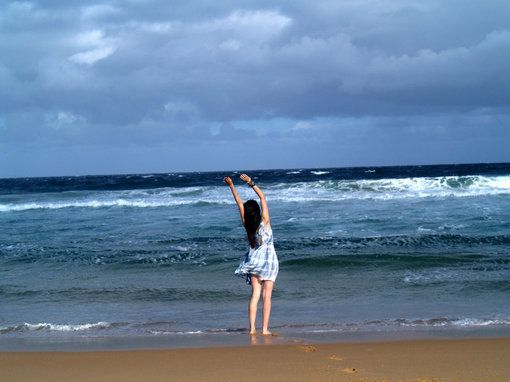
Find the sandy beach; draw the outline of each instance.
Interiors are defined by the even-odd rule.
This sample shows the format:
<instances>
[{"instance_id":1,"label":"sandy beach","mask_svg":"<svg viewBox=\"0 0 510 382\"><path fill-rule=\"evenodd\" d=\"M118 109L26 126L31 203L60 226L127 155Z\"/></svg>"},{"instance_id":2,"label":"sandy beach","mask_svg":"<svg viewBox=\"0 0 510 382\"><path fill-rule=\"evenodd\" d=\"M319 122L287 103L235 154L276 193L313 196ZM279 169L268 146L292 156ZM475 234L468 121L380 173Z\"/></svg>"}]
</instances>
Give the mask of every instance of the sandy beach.
<instances>
[{"instance_id":1,"label":"sandy beach","mask_svg":"<svg viewBox=\"0 0 510 382\"><path fill-rule=\"evenodd\" d=\"M273 345L234 347L179 349L77 352L0 352L0 380L12 382L23 381L55 382L62 381L220 381L240 380L247 381L450 381L508 381L510 377L510 338L491 339L425 340L386 342L317 344L298 343L286 345Z\"/></svg>"}]
</instances>

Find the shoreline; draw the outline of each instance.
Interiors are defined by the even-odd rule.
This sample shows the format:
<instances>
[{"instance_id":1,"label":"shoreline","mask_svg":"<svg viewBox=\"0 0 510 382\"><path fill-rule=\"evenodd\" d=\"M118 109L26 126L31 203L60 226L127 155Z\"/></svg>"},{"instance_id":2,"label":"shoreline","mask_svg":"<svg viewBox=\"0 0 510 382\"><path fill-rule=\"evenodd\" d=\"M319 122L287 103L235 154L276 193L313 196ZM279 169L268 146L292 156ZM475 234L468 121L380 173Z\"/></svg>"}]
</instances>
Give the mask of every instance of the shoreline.
<instances>
[{"instance_id":1,"label":"shoreline","mask_svg":"<svg viewBox=\"0 0 510 382\"><path fill-rule=\"evenodd\" d=\"M510 327L506 326L501 327L437 328L394 330L339 331L321 330L306 332L293 331L289 332L281 332L274 329L275 336L250 336L247 331L223 332L210 333L204 332L151 335L74 335L70 333L48 333L44 335L28 336L0 337L0 353L7 352L79 352L141 350L218 348L229 347L239 347L257 345L292 345L298 343L317 344L321 345L333 343L343 344L354 343L371 343L434 340L464 340L510 338Z\"/></svg>"},{"instance_id":2,"label":"shoreline","mask_svg":"<svg viewBox=\"0 0 510 382\"><path fill-rule=\"evenodd\" d=\"M93 335L65 333L50 333L33 336L0 336L0 353L11 352L78 352L140 350L203 348L240 347L255 345L290 345L298 343L321 344L336 343L340 344L351 343L372 343L429 340L462 340L510 338L510 327L506 326L499 327L483 327L453 328L445 327L397 330L359 330L351 331L321 330L305 332L297 331L284 331L274 330L276 336L267 337L259 335L251 336L245 331L207 333L199 331L188 333L150 335Z\"/></svg>"},{"instance_id":3,"label":"shoreline","mask_svg":"<svg viewBox=\"0 0 510 382\"><path fill-rule=\"evenodd\" d=\"M0 380L17 381L115 381L159 381L176 380L199 381L223 381L241 378L247 381L264 379L270 381L292 380L297 381L451 381L507 381L510 376L510 337L498 338L456 339L429 339L368 342L354 342L277 344L269 346L232 346L200 348L90 351L84 352L47 351L43 352L0 352Z\"/></svg>"}]
</instances>

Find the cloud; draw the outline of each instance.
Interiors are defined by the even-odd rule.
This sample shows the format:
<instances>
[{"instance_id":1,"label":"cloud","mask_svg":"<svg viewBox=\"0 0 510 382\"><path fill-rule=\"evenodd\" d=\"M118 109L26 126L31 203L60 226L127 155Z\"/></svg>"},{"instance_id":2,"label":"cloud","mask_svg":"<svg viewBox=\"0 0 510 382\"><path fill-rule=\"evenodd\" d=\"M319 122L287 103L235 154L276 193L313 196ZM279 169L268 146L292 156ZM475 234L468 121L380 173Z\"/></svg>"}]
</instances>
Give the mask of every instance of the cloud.
<instances>
[{"instance_id":1,"label":"cloud","mask_svg":"<svg viewBox=\"0 0 510 382\"><path fill-rule=\"evenodd\" d=\"M59 111L55 113L50 113L46 114L45 119L49 127L54 128L52 129L58 130L64 128L75 127L83 125L86 121L82 116L69 112L63 111Z\"/></svg>"},{"instance_id":2,"label":"cloud","mask_svg":"<svg viewBox=\"0 0 510 382\"><path fill-rule=\"evenodd\" d=\"M189 145L211 141L232 142L248 139L247 132L255 139L271 138L283 142L317 142L325 145L344 136L352 136L353 142L385 132L395 141L404 140L415 146L421 143L411 138L425 134L432 142L434 135L448 141L469 142L480 126L499 139L510 112L510 9L504 1L476 2L428 0L283 1L277 4L262 0L239 3L231 1L175 3L156 0L119 2L70 1L50 0L26 2L6 1L0 5L0 116L4 122L0 134L0 144L51 144L56 148L81 144L138 145L146 147L175 142ZM317 158L326 158L317 147Z\"/></svg>"},{"instance_id":3,"label":"cloud","mask_svg":"<svg viewBox=\"0 0 510 382\"><path fill-rule=\"evenodd\" d=\"M253 11L247 10L237 10L223 18L217 19L207 23L202 24L198 24L199 29L203 29L206 32L224 32L235 35L244 40L256 43L265 42L277 35L284 29L290 25L292 21L291 18L276 11L264 10Z\"/></svg>"},{"instance_id":4,"label":"cloud","mask_svg":"<svg viewBox=\"0 0 510 382\"><path fill-rule=\"evenodd\" d=\"M106 58L113 54L116 48L110 47L102 47L100 48L96 48L88 51L77 53L69 57L70 60L80 64L92 65L98 61Z\"/></svg>"},{"instance_id":5,"label":"cloud","mask_svg":"<svg viewBox=\"0 0 510 382\"><path fill-rule=\"evenodd\" d=\"M105 38L103 30L92 30L78 34L74 39L75 43L78 47L93 47L93 49L88 50L74 54L69 57L70 60L79 64L93 65L98 61L107 58L115 52L116 48L114 44L114 40L111 38Z\"/></svg>"},{"instance_id":6,"label":"cloud","mask_svg":"<svg viewBox=\"0 0 510 382\"><path fill-rule=\"evenodd\" d=\"M89 20L101 18L106 17L118 14L122 11L118 8L110 4L94 4L85 6L81 10L81 14L83 19Z\"/></svg>"}]
</instances>

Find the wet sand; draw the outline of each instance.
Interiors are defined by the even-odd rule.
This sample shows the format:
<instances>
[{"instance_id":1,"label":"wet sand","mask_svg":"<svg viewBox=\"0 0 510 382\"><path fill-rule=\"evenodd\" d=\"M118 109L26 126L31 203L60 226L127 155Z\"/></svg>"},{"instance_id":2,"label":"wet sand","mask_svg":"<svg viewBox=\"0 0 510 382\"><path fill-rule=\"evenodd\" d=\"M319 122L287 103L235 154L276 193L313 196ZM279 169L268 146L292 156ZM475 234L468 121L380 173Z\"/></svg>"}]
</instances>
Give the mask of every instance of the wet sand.
<instances>
[{"instance_id":1,"label":"wet sand","mask_svg":"<svg viewBox=\"0 0 510 382\"><path fill-rule=\"evenodd\" d=\"M257 346L178 349L71 352L0 352L0 381L16 382L21 381L57 382L62 381L120 381L124 382L139 381L369 381L510 381L510 338L482 339L415 340L409 341L317 344L262 345L264 340L260 339Z\"/></svg>"}]
</instances>

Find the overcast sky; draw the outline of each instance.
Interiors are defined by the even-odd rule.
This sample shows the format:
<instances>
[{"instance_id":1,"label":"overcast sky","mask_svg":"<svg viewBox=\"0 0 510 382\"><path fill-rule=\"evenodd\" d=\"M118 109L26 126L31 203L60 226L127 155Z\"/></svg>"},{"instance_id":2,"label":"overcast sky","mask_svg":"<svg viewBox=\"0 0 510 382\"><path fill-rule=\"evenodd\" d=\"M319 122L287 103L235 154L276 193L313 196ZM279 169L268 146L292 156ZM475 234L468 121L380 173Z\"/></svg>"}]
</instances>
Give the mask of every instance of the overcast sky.
<instances>
[{"instance_id":1,"label":"overcast sky","mask_svg":"<svg viewBox=\"0 0 510 382\"><path fill-rule=\"evenodd\" d=\"M101 1L44 0L46 1L0 1L0 177L127 173L204 170L313 167L510 161L510 9L508 1L425 0L235 1L226 0L180 1L148 0Z\"/></svg>"}]
</instances>

